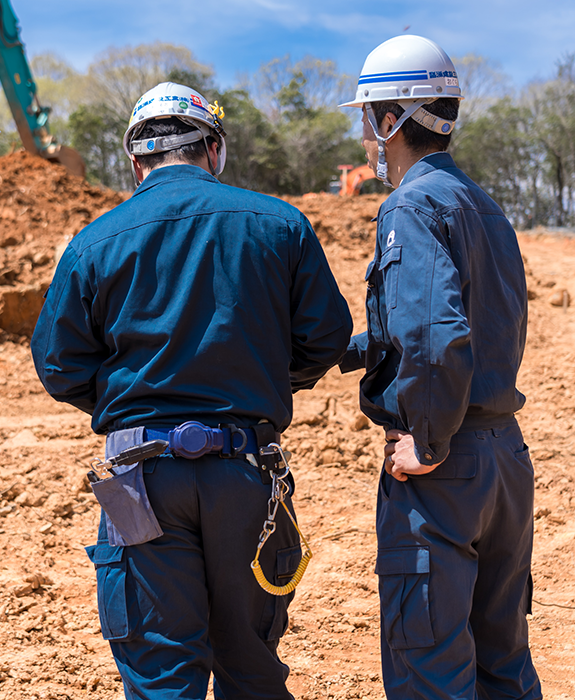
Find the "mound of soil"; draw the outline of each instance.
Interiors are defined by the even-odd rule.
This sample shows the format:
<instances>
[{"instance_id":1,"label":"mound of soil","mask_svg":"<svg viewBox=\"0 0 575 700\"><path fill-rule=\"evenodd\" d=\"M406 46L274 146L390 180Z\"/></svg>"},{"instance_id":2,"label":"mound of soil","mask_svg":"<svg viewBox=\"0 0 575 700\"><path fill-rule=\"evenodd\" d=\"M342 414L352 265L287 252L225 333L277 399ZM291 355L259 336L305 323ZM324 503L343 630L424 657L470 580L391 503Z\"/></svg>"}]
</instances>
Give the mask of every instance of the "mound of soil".
<instances>
[{"instance_id":1,"label":"mound of soil","mask_svg":"<svg viewBox=\"0 0 575 700\"><path fill-rule=\"evenodd\" d=\"M351 197L346 197L327 194L319 194L314 196L306 195L299 197L285 197L284 199L302 211L310 221L321 243L325 246L335 242L346 250L357 249L358 245L363 249L369 250L373 253L372 243L375 237L376 225L374 219L386 195L366 195Z\"/></svg>"},{"instance_id":2,"label":"mound of soil","mask_svg":"<svg viewBox=\"0 0 575 700\"><path fill-rule=\"evenodd\" d=\"M69 174L64 167L23 151L0 157L0 328L13 335L30 335L42 304L42 295L50 282L56 261L69 240L90 222L122 201L124 197L113 191L91 186L82 179Z\"/></svg>"}]
</instances>

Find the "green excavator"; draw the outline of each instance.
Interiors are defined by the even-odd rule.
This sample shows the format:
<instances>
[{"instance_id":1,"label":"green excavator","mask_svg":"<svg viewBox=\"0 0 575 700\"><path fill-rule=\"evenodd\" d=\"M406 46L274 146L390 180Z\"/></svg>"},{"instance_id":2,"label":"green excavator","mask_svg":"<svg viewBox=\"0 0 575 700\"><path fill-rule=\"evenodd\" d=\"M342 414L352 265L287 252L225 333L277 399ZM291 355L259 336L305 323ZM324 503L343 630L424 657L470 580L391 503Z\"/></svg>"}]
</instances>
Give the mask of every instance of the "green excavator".
<instances>
[{"instance_id":1,"label":"green excavator","mask_svg":"<svg viewBox=\"0 0 575 700\"><path fill-rule=\"evenodd\" d=\"M54 136L50 134L48 120L50 108L41 106L36 95L36 86L29 66L21 39L17 18L8 0L0 0L0 79L12 114L23 145L26 151L63 165L73 174L81 177L85 176L85 165L79 153L73 149L57 143Z\"/></svg>"}]
</instances>

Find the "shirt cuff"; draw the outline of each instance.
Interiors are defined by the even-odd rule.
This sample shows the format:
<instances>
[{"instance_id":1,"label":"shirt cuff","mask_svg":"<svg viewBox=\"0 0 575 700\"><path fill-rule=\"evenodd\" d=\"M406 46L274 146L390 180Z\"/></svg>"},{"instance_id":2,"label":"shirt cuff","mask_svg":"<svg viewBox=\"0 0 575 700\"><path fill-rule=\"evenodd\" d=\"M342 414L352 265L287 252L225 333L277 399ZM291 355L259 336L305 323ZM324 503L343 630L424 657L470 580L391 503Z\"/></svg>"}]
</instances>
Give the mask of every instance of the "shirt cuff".
<instances>
[{"instance_id":1,"label":"shirt cuff","mask_svg":"<svg viewBox=\"0 0 575 700\"><path fill-rule=\"evenodd\" d=\"M449 453L449 444L446 443L435 450L433 450L428 446L424 446L414 442L414 452L420 464L431 466L439 464L446 459Z\"/></svg>"},{"instance_id":2,"label":"shirt cuff","mask_svg":"<svg viewBox=\"0 0 575 700\"><path fill-rule=\"evenodd\" d=\"M342 374L360 369L365 369L365 363L357 347L358 346L350 346L339 364L340 371Z\"/></svg>"}]
</instances>

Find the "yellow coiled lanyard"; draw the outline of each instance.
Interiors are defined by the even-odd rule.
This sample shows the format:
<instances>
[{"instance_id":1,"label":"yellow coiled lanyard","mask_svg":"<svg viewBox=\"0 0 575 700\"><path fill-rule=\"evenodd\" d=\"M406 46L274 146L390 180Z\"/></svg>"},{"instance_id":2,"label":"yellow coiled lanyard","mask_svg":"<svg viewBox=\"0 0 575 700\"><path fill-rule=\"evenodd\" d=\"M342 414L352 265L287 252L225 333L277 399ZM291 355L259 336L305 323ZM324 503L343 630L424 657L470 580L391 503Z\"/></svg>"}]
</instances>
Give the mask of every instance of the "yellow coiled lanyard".
<instances>
[{"instance_id":1,"label":"yellow coiled lanyard","mask_svg":"<svg viewBox=\"0 0 575 700\"><path fill-rule=\"evenodd\" d=\"M268 502L268 516L264 522L255 557L251 564L254 575L260 586L268 593L278 596L286 595L292 592L300 582L313 555L310 546L299 528L295 519L283 500L289 492L289 486L285 480L289 472L290 468L283 451L277 443L271 443L266 447L260 448L260 455L279 454L284 466L283 474L272 473L272 485L271 496ZM264 545L276 528L275 519L280 502L297 531L306 550L303 554L296 571L290 581L282 586L276 586L267 580L259 562L259 556Z\"/></svg>"}]
</instances>

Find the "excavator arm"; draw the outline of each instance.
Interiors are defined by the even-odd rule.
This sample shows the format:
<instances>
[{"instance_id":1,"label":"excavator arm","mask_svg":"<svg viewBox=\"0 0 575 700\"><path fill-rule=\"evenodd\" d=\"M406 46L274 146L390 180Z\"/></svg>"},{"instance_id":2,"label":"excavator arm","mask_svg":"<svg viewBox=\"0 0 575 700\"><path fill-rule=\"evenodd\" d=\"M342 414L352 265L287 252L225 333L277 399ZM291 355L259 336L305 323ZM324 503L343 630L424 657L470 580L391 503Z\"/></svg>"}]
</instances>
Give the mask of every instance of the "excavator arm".
<instances>
[{"instance_id":1,"label":"excavator arm","mask_svg":"<svg viewBox=\"0 0 575 700\"><path fill-rule=\"evenodd\" d=\"M0 80L24 147L30 153L43 156L49 160L61 163L73 174L84 177L85 167L81 156L73 149L56 143L54 136L49 133L48 116L51 108L41 106L36 95L36 86L29 67L20 35L17 18L8 0L0 0Z\"/></svg>"},{"instance_id":2,"label":"excavator arm","mask_svg":"<svg viewBox=\"0 0 575 700\"><path fill-rule=\"evenodd\" d=\"M355 196L360 194L362 183L369 179L376 178L370 166L366 165L355 167L348 165L341 165L337 168L342 171L340 180L341 186L339 193L342 196Z\"/></svg>"}]
</instances>

